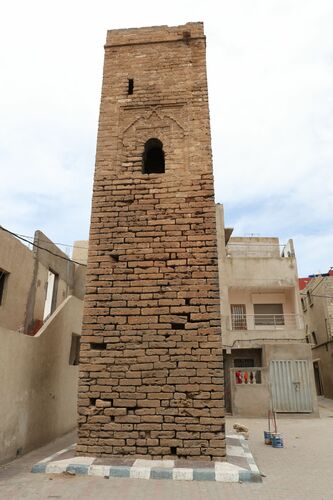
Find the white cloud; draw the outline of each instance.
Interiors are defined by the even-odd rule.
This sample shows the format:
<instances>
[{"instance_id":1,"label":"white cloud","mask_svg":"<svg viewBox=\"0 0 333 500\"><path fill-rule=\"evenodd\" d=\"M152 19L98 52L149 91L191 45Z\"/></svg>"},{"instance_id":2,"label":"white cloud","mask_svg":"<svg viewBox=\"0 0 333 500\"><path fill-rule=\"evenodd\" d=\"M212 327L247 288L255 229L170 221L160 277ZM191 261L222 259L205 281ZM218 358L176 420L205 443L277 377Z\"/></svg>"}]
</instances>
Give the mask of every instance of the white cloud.
<instances>
[{"instance_id":1,"label":"white cloud","mask_svg":"<svg viewBox=\"0 0 333 500\"><path fill-rule=\"evenodd\" d=\"M333 5L330 0L258 0L212 1L186 0L182 2L171 0L166 4L143 0L139 3L131 0L121 6L109 1L63 0L53 3L40 0L22 1L14 0L3 7L0 22L0 105L1 113L0 136L0 162L3 173L0 185L0 216L3 224L25 233L40 227L56 240L69 242L88 237L89 211L102 73L103 47L107 29L160 24L174 25L197 20L205 21L216 193L216 200L225 203L227 219L235 225L237 233L257 233L297 238L297 251L301 260L301 271L327 264L329 250L313 251L313 239L317 235L318 246L331 244L330 236L333 232L333 177L331 170L333 155L332 137L333 127L333 39L332 35Z\"/></svg>"}]
</instances>

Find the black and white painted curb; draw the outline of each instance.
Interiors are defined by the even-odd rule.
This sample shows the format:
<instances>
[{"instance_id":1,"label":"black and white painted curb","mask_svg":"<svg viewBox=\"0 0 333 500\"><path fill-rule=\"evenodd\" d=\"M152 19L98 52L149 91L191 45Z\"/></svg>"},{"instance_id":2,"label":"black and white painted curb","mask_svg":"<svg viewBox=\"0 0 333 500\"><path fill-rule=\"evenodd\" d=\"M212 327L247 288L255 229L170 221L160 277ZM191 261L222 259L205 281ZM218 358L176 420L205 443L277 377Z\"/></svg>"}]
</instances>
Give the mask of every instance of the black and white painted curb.
<instances>
[{"instance_id":1,"label":"black and white painted curb","mask_svg":"<svg viewBox=\"0 0 333 500\"><path fill-rule=\"evenodd\" d=\"M75 444L35 464L32 469L33 473L65 473L80 475L98 476L110 479L116 477L121 478L154 479L184 480L232 482L261 482L262 480L259 470L250 451L248 444L242 436L227 436L227 458L227 462L187 462L184 466L184 460L181 466L177 465L178 460L158 460L136 459L123 461L119 460L120 464L106 465L102 463L103 459L99 458L82 456L78 457L73 456L61 459L61 456L75 453ZM242 466L236 464L241 462Z\"/></svg>"}]
</instances>

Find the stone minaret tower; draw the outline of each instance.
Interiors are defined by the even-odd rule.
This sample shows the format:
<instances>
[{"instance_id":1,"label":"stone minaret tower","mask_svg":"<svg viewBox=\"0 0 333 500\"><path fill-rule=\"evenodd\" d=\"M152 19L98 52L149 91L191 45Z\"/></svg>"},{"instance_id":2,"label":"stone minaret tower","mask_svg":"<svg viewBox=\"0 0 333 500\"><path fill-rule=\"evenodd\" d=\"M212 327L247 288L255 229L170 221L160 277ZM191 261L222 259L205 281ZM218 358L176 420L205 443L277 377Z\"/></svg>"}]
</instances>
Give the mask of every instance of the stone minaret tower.
<instances>
[{"instance_id":1,"label":"stone minaret tower","mask_svg":"<svg viewBox=\"0 0 333 500\"><path fill-rule=\"evenodd\" d=\"M215 211L205 55L205 39L202 23L189 23L183 26L112 30L107 35L94 184L83 332L81 342L79 401L79 437L77 453L101 456L142 456L148 458L170 457L220 459L225 456L223 383Z\"/></svg>"}]
</instances>

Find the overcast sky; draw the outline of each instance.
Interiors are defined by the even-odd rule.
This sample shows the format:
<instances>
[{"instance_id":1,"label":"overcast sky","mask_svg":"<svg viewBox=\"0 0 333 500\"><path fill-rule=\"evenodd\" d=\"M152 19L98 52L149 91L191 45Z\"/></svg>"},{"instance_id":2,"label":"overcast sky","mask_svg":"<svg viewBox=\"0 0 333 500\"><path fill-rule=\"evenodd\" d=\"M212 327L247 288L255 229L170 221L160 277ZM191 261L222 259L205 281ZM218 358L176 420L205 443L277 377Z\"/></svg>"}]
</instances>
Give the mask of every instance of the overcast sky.
<instances>
[{"instance_id":1,"label":"overcast sky","mask_svg":"<svg viewBox=\"0 0 333 500\"><path fill-rule=\"evenodd\" d=\"M146 0L118 2L100 0L12 1L2 5L0 20L0 157L1 172L0 193L0 223L15 232L31 236L36 228L44 231L53 241L68 243L88 237L92 182L106 29L168 24L177 25L192 21L204 21L207 40L207 56L216 199L225 206L226 225L234 227L234 235L280 236L281 243L294 238L300 275L327 271L333 261L333 0L203 0L155 2Z\"/></svg>"}]
</instances>

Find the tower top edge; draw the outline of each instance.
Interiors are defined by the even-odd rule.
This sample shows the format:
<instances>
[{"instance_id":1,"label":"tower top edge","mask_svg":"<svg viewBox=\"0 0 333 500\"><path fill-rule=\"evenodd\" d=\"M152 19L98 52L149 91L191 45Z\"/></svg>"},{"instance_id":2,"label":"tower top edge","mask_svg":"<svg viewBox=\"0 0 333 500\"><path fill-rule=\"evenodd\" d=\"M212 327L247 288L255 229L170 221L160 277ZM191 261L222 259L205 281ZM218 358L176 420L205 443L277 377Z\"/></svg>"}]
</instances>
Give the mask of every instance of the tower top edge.
<instances>
[{"instance_id":1,"label":"tower top edge","mask_svg":"<svg viewBox=\"0 0 333 500\"><path fill-rule=\"evenodd\" d=\"M205 38L204 31L204 26L203 22L189 22L185 24L177 26L169 26L165 25L157 26L134 28L107 30L106 47L147 43L153 43L175 41L183 39L186 37L189 39L194 38Z\"/></svg>"}]
</instances>

